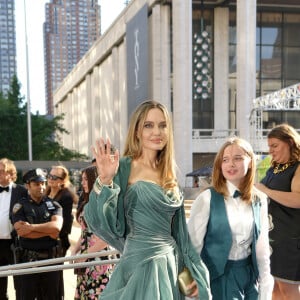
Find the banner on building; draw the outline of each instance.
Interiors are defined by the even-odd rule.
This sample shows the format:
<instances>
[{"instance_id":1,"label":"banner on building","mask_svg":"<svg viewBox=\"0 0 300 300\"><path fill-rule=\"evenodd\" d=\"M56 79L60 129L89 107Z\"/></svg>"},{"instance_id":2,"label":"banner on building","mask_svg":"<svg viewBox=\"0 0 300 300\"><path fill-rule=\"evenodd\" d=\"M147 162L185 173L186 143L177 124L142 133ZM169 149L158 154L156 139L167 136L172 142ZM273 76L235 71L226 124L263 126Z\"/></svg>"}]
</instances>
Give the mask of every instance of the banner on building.
<instances>
[{"instance_id":1,"label":"banner on building","mask_svg":"<svg viewBox=\"0 0 300 300\"><path fill-rule=\"evenodd\" d=\"M127 90L128 112L128 119L138 104L148 99L148 72L149 68L148 49L148 8L146 3L141 9L126 25L127 65Z\"/></svg>"}]
</instances>

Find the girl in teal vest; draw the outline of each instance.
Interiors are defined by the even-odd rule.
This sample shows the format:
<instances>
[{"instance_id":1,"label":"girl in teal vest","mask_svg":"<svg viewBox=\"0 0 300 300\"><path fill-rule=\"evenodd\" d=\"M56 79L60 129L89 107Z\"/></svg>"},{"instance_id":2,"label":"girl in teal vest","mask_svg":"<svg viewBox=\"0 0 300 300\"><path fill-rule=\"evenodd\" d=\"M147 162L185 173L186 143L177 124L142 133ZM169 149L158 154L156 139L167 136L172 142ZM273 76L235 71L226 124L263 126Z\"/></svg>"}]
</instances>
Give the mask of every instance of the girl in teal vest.
<instances>
[{"instance_id":1,"label":"girl in teal vest","mask_svg":"<svg viewBox=\"0 0 300 300\"><path fill-rule=\"evenodd\" d=\"M193 203L188 227L192 242L209 270L212 295L214 300L237 300L241 299L248 300L267 300L272 298L273 279L270 273L270 254L268 236L267 199L265 194L258 191L254 186L256 166L256 159L251 146L248 142L240 138L234 137L225 142L217 154L214 163L212 178L212 186L201 193Z\"/></svg>"}]
</instances>

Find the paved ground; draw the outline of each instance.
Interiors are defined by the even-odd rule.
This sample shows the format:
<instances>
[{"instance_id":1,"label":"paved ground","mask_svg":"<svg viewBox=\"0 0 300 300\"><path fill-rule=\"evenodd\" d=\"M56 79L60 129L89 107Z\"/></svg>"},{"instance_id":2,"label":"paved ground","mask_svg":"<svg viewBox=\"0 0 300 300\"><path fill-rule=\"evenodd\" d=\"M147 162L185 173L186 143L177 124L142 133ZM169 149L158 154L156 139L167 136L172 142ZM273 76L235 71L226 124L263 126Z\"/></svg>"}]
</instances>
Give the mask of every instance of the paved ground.
<instances>
[{"instance_id":1,"label":"paved ground","mask_svg":"<svg viewBox=\"0 0 300 300\"><path fill-rule=\"evenodd\" d=\"M65 295L65 300L72 300L74 299L74 295L76 283L76 277L73 273L73 269L67 269L69 270L64 270L64 275ZM80 229L78 224L75 220L73 225L70 240L71 244L73 244L78 238L80 234ZM15 294L13 284L13 280L11 276L9 278L8 288L9 292L9 300L15 300Z\"/></svg>"}]
</instances>

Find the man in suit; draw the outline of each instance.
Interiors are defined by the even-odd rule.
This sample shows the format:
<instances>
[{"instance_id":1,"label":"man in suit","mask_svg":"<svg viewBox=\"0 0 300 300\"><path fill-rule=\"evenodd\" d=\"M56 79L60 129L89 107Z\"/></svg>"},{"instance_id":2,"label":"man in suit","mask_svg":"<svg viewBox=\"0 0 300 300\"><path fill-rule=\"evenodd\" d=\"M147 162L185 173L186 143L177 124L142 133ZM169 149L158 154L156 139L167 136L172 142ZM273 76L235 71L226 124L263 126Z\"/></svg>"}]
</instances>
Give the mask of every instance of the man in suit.
<instances>
[{"instance_id":1,"label":"man in suit","mask_svg":"<svg viewBox=\"0 0 300 300\"><path fill-rule=\"evenodd\" d=\"M13 257L13 253L10 246L14 243L12 235L13 227L10 219L12 208L16 201L20 200L22 198L27 196L27 191L25 187L21 185L16 184L15 182L17 178L17 171L14 162L6 158L2 158L0 161L0 250L0 266L10 265L14 263ZM8 300L7 291L7 277L0 277L0 300ZM16 281L18 276L15 276L14 278L15 290L17 285Z\"/></svg>"}]
</instances>

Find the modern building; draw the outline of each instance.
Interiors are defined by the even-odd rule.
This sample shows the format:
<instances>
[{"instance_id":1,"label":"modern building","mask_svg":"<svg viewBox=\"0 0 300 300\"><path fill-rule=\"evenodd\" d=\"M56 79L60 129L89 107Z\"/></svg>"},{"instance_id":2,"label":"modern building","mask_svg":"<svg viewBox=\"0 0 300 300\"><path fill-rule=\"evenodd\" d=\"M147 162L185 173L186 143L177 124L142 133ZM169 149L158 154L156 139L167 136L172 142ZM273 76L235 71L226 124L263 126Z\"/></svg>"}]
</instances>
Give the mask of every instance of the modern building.
<instances>
[{"instance_id":1,"label":"modern building","mask_svg":"<svg viewBox=\"0 0 300 300\"><path fill-rule=\"evenodd\" d=\"M16 39L15 16L15 0L0 0L0 91L6 93L9 89L11 82L13 76L17 74L16 55Z\"/></svg>"},{"instance_id":2,"label":"modern building","mask_svg":"<svg viewBox=\"0 0 300 300\"><path fill-rule=\"evenodd\" d=\"M168 106L173 118L176 158L180 171L179 178L181 183L185 184L185 175L193 170L211 164L214 157L220 146L229 136L238 135L250 141L254 146L257 153L267 153L266 131L276 124L286 121L299 130L300 86L300 36L298 32L300 20L300 2L296 0L253 0L249 1L229 0L132 0L111 26L96 42L65 79L55 92L54 98L55 114L65 114L63 126L71 133L60 136L63 146L91 155L90 146L101 136L109 136L118 148L122 151L127 130L128 118L135 105L147 98L159 100ZM284 96L278 101L279 94Z\"/></svg>"},{"instance_id":3,"label":"modern building","mask_svg":"<svg viewBox=\"0 0 300 300\"><path fill-rule=\"evenodd\" d=\"M46 20L44 24L44 50L45 66L46 98L47 114L53 115L53 93L62 81L84 55L99 37L101 33L100 11L100 7L97 0L53 0L45 4L45 14Z\"/></svg>"}]
</instances>

